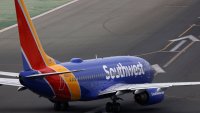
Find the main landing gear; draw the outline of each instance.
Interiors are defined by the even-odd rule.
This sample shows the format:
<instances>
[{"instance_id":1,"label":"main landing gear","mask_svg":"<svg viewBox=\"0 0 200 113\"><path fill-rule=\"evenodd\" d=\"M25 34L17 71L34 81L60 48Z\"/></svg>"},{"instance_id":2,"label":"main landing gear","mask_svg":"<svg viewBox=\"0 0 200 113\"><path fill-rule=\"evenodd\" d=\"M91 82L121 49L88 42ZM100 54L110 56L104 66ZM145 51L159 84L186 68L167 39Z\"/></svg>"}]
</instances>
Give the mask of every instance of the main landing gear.
<instances>
[{"instance_id":1,"label":"main landing gear","mask_svg":"<svg viewBox=\"0 0 200 113\"><path fill-rule=\"evenodd\" d=\"M67 109L69 106L68 102L63 103L59 102L55 102L57 103L54 103L54 110L57 111L63 111L67 110Z\"/></svg>"},{"instance_id":2,"label":"main landing gear","mask_svg":"<svg viewBox=\"0 0 200 113\"><path fill-rule=\"evenodd\" d=\"M119 113L121 109L120 103L117 102L117 100L121 100L123 99L116 97L118 96L115 96L111 97L112 102L108 102L106 105L106 112L115 113Z\"/></svg>"}]
</instances>

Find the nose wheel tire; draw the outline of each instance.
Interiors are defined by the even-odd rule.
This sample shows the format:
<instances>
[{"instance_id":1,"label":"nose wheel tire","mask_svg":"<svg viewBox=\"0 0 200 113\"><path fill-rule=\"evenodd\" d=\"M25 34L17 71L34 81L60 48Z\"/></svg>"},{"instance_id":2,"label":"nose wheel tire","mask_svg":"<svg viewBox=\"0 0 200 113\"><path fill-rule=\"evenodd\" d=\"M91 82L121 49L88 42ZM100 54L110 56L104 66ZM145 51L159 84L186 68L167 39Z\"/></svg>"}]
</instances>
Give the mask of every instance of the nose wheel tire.
<instances>
[{"instance_id":1,"label":"nose wheel tire","mask_svg":"<svg viewBox=\"0 0 200 113\"><path fill-rule=\"evenodd\" d=\"M119 113L121 109L120 104L118 103L114 103L108 102L106 105L106 112L113 113Z\"/></svg>"}]
</instances>

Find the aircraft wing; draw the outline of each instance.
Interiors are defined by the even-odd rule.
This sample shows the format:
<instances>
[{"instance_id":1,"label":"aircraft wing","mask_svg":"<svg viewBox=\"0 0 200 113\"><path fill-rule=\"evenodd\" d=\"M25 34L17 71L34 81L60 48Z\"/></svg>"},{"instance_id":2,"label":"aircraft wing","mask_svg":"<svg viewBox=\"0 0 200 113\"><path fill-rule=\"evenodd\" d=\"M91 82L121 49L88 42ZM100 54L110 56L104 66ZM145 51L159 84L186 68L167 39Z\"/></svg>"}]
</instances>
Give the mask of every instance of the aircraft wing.
<instances>
[{"instance_id":1,"label":"aircraft wing","mask_svg":"<svg viewBox=\"0 0 200 113\"><path fill-rule=\"evenodd\" d=\"M137 84L117 84L110 87L104 90L99 93L99 96L108 94L112 93L116 93L122 91L130 91L143 90L152 88L156 88L165 89L170 87L181 86L189 86L196 85L200 85L200 82L174 82L172 83L153 83Z\"/></svg>"},{"instance_id":2,"label":"aircraft wing","mask_svg":"<svg viewBox=\"0 0 200 113\"><path fill-rule=\"evenodd\" d=\"M0 85L4 85L13 86L23 87L23 86L19 81L19 79L3 78L0 78Z\"/></svg>"}]
</instances>

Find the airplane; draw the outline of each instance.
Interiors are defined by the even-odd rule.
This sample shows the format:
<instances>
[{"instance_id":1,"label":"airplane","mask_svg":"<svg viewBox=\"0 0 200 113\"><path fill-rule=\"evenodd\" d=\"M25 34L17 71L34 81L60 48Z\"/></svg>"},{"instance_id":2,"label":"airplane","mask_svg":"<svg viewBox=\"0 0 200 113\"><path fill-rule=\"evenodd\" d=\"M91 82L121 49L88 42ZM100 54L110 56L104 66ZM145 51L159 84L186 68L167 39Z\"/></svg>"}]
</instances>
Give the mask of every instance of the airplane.
<instances>
[{"instance_id":1,"label":"airplane","mask_svg":"<svg viewBox=\"0 0 200 113\"><path fill-rule=\"evenodd\" d=\"M183 86L200 85L200 82L183 82L161 83L152 83L153 80L156 73L161 73L165 71L157 65L150 65L150 63L144 59L134 56L118 56L85 60L83 60L80 58L73 58L68 62L62 63L52 58L46 54L42 46L33 23L31 19L28 11L25 5L24 0L14 0L15 4L17 17L19 36L20 41L21 53L23 65L23 69L20 73L6 72L1 71L0 74L1 75L9 77L10 78L0 78L0 85L5 85L19 87L17 91L22 91L27 89L33 92L42 97L46 98L54 103L54 107L55 111L66 110L69 106L68 102L73 101L87 101L100 99L105 98L111 98L111 102L106 103L105 108L106 112L111 112L116 113L120 112L121 107L120 106L119 100L123 100L118 96L128 93L132 93L136 102L141 105L146 106L156 104L161 102L164 100L165 90L168 88L176 86Z\"/></svg>"}]
</instances>

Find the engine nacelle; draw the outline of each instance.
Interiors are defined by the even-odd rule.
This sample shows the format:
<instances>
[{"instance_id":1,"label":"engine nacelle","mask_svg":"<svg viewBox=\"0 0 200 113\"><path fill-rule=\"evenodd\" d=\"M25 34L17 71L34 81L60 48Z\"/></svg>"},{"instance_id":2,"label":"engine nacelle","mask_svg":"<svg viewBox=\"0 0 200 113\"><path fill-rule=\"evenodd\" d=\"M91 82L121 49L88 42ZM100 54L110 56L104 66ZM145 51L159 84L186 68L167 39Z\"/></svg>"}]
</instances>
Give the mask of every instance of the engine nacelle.
<instances>
[{"instance_id":1,"label":"engine nacelle","mask_svg":"<svg viewBox=\"0 0 200 113\"><path fill-rule=\"evenodd\" d=\"M146 90L135 94L135 100L138 104L143 105L150 105L159 103L163 101L164 97L164 91L161 90L157 88L150 88L152 89L148 89Z\"/></svg>"}]
</instances>

